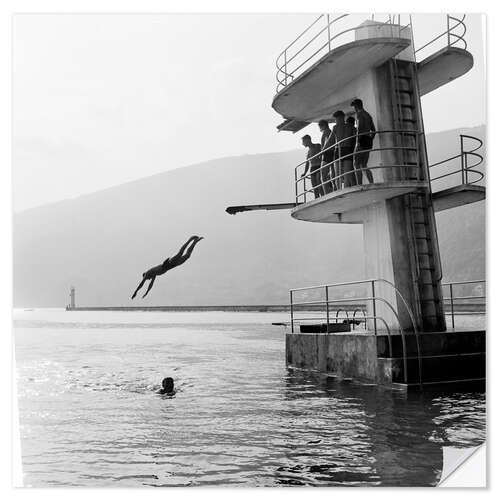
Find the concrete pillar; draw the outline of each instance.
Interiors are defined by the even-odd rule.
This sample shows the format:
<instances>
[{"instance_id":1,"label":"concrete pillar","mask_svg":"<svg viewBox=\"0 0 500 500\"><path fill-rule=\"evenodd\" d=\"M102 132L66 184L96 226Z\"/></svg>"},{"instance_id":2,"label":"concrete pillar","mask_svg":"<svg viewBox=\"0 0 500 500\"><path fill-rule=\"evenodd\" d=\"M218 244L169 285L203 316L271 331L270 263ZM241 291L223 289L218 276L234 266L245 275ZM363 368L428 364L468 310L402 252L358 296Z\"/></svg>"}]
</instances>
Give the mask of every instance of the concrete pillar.
<instances>
[{"instance_id":1,"label":"concrete pillar","mask_svg":"<svg viewBox=\"0 0 500 500\"><path fill-rule=\"evenodd\" d=\"M410 307L418 330L444 330L445 325L440 287L440 268L433 207L425 203L429 198L429 187L424 187L416 194L400 196L367 206L364 215L364 242L365 270L367 278L383 278L394 284ZM407 116L395 116L395 88L390 61L370 73L370 93L358 96L363 99L365 109L371 114L378 131L399 129L407 122L399 119ZM426 179L428 169L425 148L425 138L422 134L417 140L410 138L414 142L419 142L419 154L406 153L396 150L381 151L370 158L369 165L399 165L418 160L418 167L373 170L375 182L405 181L418 170L422 179ZM413 326L411 317L404 302L388 284L377 283L376 294L381 300L368 304L369 317L373 315L373 308L381 319L377 324L379 330L383 328L383 319L391 329L411 330ZM421 129L422 121L419 97L415 82L406 79L410 88L415 88L415 97L418 101L411 111L416 116L415 123L410 123L412 130ZM381 133L377 139L381 148L401 145L401 136ZM416 244L418 238L425 239L425 250ZM371 328L375 326L372 321Z\"/></svg>"}]
</instances>

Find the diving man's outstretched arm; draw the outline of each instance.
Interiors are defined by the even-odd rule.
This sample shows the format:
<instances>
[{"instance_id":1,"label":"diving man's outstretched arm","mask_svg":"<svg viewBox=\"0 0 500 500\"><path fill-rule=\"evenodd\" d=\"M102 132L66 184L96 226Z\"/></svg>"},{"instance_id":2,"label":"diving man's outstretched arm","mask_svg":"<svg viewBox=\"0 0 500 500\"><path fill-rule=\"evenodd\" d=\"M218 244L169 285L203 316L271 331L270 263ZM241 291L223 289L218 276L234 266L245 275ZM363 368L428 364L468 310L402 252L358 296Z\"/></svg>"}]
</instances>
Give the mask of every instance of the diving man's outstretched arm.
<instances>
[{"instance_id":1,"label":"diving man's outstretched arm","mask_svg":"<svg viewBox=\"0 0 500 500\"><path fill-rule=\"evenodd\" d=\"M147 294L148 294L152 287L156 278L157 277L153 277L150 282L146 292L145 293L142 298L145 298Z\"/></svg>"},{"instance_id":2,"label":"diving man's outstretched arm","mask_svg":"<svg viewBox=\"0 0 500 500\"><path fill-rule=\"evenodd\" d=\"M131 299L134 299L136 297L137 293L142 287L144 284L146 280L146 278L143 278L143 279L140 283L135 291L132 296Z\"/></svg>"}]
</instances>

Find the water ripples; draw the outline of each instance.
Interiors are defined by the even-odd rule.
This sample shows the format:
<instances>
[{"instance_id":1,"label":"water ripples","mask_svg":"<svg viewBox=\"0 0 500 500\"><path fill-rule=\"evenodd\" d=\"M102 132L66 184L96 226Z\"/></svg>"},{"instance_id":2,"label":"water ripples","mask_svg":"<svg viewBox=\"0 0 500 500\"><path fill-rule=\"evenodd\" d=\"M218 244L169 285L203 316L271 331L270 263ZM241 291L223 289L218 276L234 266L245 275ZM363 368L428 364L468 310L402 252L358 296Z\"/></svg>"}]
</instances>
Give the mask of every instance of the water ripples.
<instances>
[{"instance_id":1,"label":"water ripples","mask_svg":"<svg viewBox=\"0 0 500 500\"><path fill-rule=\"evenodd\" d=\"M254 324L239 322L205 326L194 321L188 326L163 322L150 328L145 320L132 327L117 320L112 328L80 325L37 323L36 319L16 326L16 352L23 463L26 484L37 486L120 486L229 485L255 486L290 485L433 485L440 480L443 446L468 447L482 443L485 433L484 394L433 394L404 396L373 387L340 382L299 371L290 371L285 368L283 331L261 323L260 317ZM164 376L173 376L178 393L168 398L156 393Z\"/></svg>"}]
</instances>

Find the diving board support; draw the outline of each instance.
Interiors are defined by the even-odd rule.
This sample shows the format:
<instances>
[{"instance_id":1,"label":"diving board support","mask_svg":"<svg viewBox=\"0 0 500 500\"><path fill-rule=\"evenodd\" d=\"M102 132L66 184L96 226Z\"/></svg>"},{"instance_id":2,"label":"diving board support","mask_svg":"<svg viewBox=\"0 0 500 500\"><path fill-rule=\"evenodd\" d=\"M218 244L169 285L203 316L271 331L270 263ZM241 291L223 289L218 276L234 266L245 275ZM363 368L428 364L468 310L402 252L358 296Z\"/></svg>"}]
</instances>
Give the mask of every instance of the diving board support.
<instances>
[{"instance_id":1,"label":"diving board support","mask_svg":"<svg viewBox=\"0 0 500 500\"><path fill-rule=\"evenodd\" d=\"M290 203L264 204L249 205L231 206L226 208L226 212L232 215L237 213L249 211L268 210L276 210L291 209L296 207L297 203L292 202Z\"/></svg>"}]
</instances>

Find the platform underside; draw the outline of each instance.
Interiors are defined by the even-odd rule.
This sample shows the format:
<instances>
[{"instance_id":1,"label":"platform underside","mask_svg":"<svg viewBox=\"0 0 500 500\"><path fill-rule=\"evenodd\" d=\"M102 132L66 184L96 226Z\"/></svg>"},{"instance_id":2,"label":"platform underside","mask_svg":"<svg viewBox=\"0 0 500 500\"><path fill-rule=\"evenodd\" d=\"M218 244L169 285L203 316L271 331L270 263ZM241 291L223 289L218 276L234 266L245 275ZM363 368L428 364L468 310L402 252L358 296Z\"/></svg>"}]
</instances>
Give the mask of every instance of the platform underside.
<instances>
[{"instance_id":1,"label":"platform underside","mask_svg":"<svg viewBox=\"0 0 500 500\"><path fill-rule=\"evenodd\" d=\"M377 183L353 186L339 190L298 206L291 211L292 217L301 220L314 222L333 223L363 223L363 213L361 209L369 205L412 192L427 186L426 182L414 181L394 181L396 182Z\"/></svg>"},{"instance_id":2,"label":"platform underside","mask_svg":"<svg viewBox=\"0 0 500 500\"><path fill-rule=\"evenodd\" d=\"M445 47L418 63L417 70L418 74L420 95L422 96L431 92L468 72L473 66L473 56L466 50L453 47Z\"/></svg>"},{"instance_id":3,"label":"platform underside","mask_svg":"<svg viewBox=\"0 0 500 500\"><path fill-rule=\"evenodd\" d=\"M378 65L395 56L402 50L394 40L405 43L403 38L387 39L381 44L372 49L378 52L375 65L372 61L364 60L356 44L367 43L367 40L360 40L333 50L292 82L274 97L273 108L287 119L277 127L279 131L290 131L294 133L302 129L312 122L323 118L328 118L324 103L326 98L345 86L348 78L353 79L369 69ZM473 66L474 61L471 53L464 49L453 47L445 47L421 61L417 65L417 70L420 96L425 95L466 74ZM343 109L349 106L349 102L335 102L331 107ZM356 60L359 59L360 64L350 64L351 51ZM342 68L343 74L336 73L335 68ZM345 64L349 71L344 71ZM369 39L376 40L380 43L381 39ZM320 80L324 76L326 80Z\"/></svg>"},{"instance_id":4,"label":"platform underside","mask_svg":"<svg viewBox=\"0 0 500 500\"><path fill-rule=\"evenodd\" d=\"M461 185L432 193L432 197L434 208L436 212L453 208L473 203L484 200L486 196L486 190L484 186L470 185Z\"/></svg>"},{"instance_id":5,"label":"platform underside","mask_svg":"<svg viewBox=\"0 0 500 500\"><path fill-rule=\"evenodd\" d=\"M410 40L405 38L386 38L378 37L359 40L343 45L334 49L297 77L274 97L272 106L279 114L288 119L295 119L305 122L315 121L324 117L325 113L324 100L342 89L354 79L395 56L410 45Z\"/></svg>"}]
</instances>

